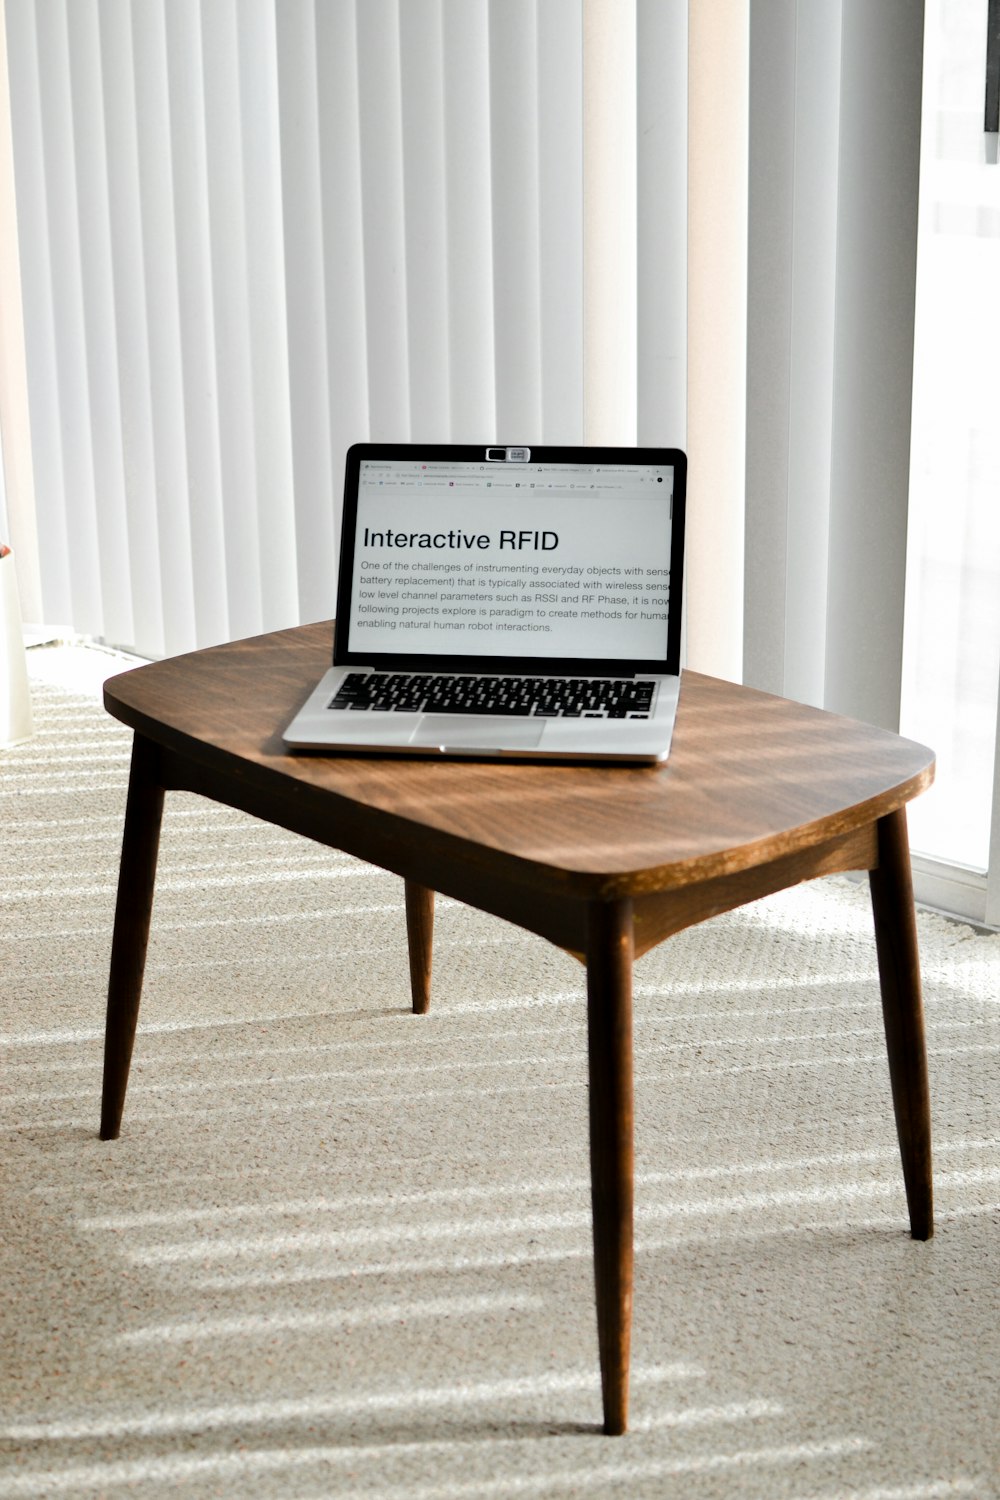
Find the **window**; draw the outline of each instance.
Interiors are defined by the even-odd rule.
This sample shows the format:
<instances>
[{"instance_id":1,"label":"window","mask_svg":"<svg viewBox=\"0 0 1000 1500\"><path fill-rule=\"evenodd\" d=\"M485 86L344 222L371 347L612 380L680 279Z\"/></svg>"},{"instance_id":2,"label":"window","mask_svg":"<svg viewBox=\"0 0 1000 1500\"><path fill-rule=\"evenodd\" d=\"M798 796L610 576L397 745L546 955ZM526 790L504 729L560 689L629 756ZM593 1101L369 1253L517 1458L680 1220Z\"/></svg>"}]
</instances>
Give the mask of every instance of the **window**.
<instances>
[{"instance_id":1,"label":"window","mask_svg":"<svg viewBox=\"0 0 1000 1500\"><path fill-rule=\"evenodd\" d=\"M930 0L926 12L924 82L915 330L909 526L900 732L934 746L938 756L937 784L910 809L911 843L918 854L918 882L927 898L981 920L986 916L986 873L989 867L1000 654L1000 369L997 340L1000 329L1000 167L996 159L996 137L983 134L988 0ZM942 879L966 894L945 894Z\"/></svg>"}]
</instances>

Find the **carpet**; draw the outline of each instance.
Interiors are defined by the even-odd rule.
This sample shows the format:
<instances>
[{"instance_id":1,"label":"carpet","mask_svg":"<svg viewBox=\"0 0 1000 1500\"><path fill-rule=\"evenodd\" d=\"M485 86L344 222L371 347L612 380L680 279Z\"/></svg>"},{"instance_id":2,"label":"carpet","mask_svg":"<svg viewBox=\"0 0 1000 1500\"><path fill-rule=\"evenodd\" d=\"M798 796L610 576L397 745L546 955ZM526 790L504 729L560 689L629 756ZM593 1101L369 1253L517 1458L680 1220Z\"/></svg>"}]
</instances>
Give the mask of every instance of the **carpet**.
<instances>
[{"instance_id":1,"label":"carpet","mask_svg":"<svg viewBox=\"0 0 1000 1500\"><path fill-rule=\"evenodd\" d=\"M919 919L934 1108L937 1236L926 1245L910 1241L889 1095L867 887L840 877L801 887L679 935L636 964L636 1253L631 1432L620 1440L601 1436L589 1215L583 970L535 937L448 900L438 901L432 1013L410 1014L401 881L189 795L168 796L145 991L121 1140L98 1142L103 1012L130 738L90 697L35 683L36 737L0 755L0 847L3 1200L0 1240L0 1496L379 1496L382 1500L557 1496L899 1500L996 1495L1000 1455L1000 939L922 912Z\"/></svg>"}]
</instances>

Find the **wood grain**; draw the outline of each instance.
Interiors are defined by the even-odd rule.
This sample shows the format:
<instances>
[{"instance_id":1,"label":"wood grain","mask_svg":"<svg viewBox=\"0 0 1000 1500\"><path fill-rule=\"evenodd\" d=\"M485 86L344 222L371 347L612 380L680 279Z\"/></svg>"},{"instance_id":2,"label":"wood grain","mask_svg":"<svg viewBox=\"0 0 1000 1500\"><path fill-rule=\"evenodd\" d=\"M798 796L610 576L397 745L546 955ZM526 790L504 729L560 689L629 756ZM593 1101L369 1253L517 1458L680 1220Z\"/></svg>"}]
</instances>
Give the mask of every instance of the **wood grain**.
<instances>
[{"instance_id":1,"label":"wood grain","mask_svg":"<svg viewBox=\"0 0 1000 1500\"><path fill-rule=\"evenodd\" d=\"M107 682L104 698L109 711L194 765L238 778L241 797L257 794L260 806L296 803L304 820L342 827L341 848L371 836L375 824L419 853L427 886L440 889L432 869L478 866L539 894L606 900L681 887L747 869L860 828L901 806L931 782L934 758L926 748L882 730L712 678L685 672L671 758L663 767L614 767L297 754L286 752L279 734L330 661L331 626L317 625L234 643L135 670Z\"/></svg>"}]
</instances>

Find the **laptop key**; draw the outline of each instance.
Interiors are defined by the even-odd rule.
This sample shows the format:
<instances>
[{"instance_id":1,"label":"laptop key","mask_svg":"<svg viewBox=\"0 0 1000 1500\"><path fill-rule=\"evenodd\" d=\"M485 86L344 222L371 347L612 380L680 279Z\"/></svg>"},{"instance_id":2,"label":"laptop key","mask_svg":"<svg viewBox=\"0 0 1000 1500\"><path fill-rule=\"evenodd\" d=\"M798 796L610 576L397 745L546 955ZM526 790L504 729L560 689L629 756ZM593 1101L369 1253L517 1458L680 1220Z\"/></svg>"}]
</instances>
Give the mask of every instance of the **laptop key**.
<instances>
[{"instance_id":1,"label":"laptop key","mask_svg":"<svg viewBox=\"0 0 1000 1500\"><path fill-rule=\"evenodd\" d=\"M417 712L508 717L649 718L654 684L610 679L573 679L448 676L437 674L392 674L384 676L353 672L346 677L330 707L366 711L413 713Z\"/></svg>"}]
</instances>

